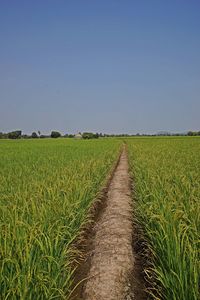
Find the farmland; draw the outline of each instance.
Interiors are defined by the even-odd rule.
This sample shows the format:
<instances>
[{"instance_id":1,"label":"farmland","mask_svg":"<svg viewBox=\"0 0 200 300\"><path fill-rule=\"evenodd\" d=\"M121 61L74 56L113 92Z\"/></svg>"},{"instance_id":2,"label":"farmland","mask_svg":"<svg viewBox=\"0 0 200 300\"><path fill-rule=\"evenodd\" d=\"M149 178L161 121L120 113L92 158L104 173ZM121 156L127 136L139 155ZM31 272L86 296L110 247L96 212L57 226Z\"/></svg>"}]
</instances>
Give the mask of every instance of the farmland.
<instances>
[{"instance_id":1,"label":"farmland","mask_svg":"<svg viewBox=\"0 0 200 300\"><path fill-rule=\"evenodd\" d=\"M74 141L61 139L54 140L0 141L0 199L1 203L0 220L1 227L0 248L0 256L1 260L0 273L1 299L62 299L69 295L73 271L71 264L75 255L70 246L78 234L80 227L87 219L86 215L92 201L96 196L100 188L105 182L107 175L118 155L121 143L117 141Z\"/></svg>"},{"instance_id":2,"label":"farmland","mask_svg":"<svg viewBox=\"0 0 200 300\"><path fill-rule=\"evenodd\" d=\"M128 141L129 149L129 156L130 164L135 183L136 215L140 224L142 224L145 238L151 251L151 260L152 264L148 270L146 270L147 278L153 276L154 282L154 287L153 294L162 299L199 299L199 260L200 204L199 206L200 192L200 178L199 174L200 166L200 138L140 138Z\"/></svg>"},{"instance_id":3,"label":"farmland","mask_svg":"<svg viewBox=\"0 0 200 300\"><path fill-rule=\"evenodd\" d=\"M79 235L81 226L88 221L88 210L101 189L105 184L109 174L118 158L123 142L127 144L130 172L133 178L134 194L134 209L133 214L141 228L145 245L144 250L149 254L145 258L147 262L145 272L146 279L150 281L149 292L156 299L177 299L186 300L199 299L198 289L199 279L199 256L200 208L199 204L200 194L200 137L137 137L120 139L112 138L93 140L56 139L4 140L0 140L0 283L0 299L69 299L73 285L74 263L78 254L72 245ZM106 233L112 232L105 226ZM128 170L126 176L122 176L123 180L128 177ZM119 211L114 209L116 213L115 219ZM125 190L121 186L120 191ZM113 215L109 219L113 221ZM125 220L124 216L120 224Z\"/></svg>"}]
</instances>

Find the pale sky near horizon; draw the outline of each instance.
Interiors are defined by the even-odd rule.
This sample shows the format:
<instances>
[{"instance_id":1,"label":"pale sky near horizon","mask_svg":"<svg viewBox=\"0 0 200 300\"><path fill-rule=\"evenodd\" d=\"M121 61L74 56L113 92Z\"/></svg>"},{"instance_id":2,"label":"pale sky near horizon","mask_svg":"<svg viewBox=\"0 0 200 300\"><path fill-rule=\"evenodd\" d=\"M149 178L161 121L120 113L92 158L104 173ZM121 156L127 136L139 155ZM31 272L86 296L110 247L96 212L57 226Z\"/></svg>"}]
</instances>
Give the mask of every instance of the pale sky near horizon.
<instances>
[{"instance_id":1,"label":"pale sky near horizon","mask_svg":"<svg viewBox=\"0 0 200 300\"><path fill-rule=\"evenodd\" d=\"M0 0L0 131L6 132L19 129L26 133L39 130L45 134L54 129L65 133L87 131L113 133L152 133L160 131L183 132L190 130L200 130L200 0L171 0L167 1L153 0L136 1L132 0L96 0L72 1L56 0L12 1Z\"/></svg>"}]
</instances>

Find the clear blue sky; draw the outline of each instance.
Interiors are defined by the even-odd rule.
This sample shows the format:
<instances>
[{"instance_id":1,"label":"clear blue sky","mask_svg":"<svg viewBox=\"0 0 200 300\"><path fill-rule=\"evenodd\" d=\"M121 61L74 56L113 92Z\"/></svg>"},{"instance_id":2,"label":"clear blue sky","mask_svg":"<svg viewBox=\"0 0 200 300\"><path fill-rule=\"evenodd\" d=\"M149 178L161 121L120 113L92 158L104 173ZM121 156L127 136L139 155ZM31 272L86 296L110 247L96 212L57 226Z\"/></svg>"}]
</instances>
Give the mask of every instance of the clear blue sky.
<instances>
[{"instance_id":1,"label":"clear blue sky","mask_svg":"<svg viewBox=\"0 0 200 300\"><path fill-rule=\"evenodd\" d=\"M173 131L200 130L200 0L171 0L167 1L155 0L120 0L83 0L78 1L58 0L20 0L14 1L0 0L0 130L5 132L19 128L28 133L38 129L43 133L47 133L53 130L58 130L64 133L82 131L117 133L157 132L163 130Z\"/></svg>"}]
</instances>

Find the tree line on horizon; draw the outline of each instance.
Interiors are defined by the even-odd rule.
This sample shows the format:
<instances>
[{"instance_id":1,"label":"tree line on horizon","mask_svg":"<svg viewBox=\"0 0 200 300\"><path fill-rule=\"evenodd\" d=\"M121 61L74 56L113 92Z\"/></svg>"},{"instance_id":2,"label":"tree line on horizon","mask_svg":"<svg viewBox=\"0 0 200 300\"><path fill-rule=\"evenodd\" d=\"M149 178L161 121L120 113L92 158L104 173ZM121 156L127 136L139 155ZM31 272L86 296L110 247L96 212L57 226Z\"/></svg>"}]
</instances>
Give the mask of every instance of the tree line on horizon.
<instances>
[{"instance_id":1,"label":"tree line on horizon","mask_svg":"<svg viewBox=\"0 0 200 300\"><path fill-rule=\"evenodd\" d=\"M135 137L144 136L200 136L200 131L189 131L186 133L178 133L160 132L156 134L139 134L141 133L133 134L111 134L95 133L89 132L79 133L80 137L84 139L96 139L106 137L132 137L137 136ZM0 139L27 139L48 138L73 138L77 136L74 134L66 134L62 135L60 132L56 131L52 131L50 135L46 135L42 134L41 133L40 131L34 132L33 131L31 135L24 134L23 135L21 130L17 130L10 132L6 133L0 132Z\"/></svg>"},{"instance_id":2,"label":"tree line on horizon","mask_svg":"<svg viewBox=\"0 0 200 300\"><path fill-rule=\"evenodd\" d=\"M40 131L36 132L32 132L32 134L30 135L24 134L23 135L21 130L17 130L10 132L6 133L0 132L0 139L28 139L47 138L61 138L59 137L66 138L73 138L77 135L73 134L68 134L62 135L60 132L56 131L52 131L50 135L46 135L42 134L41 133ZM101 133L84 132L83 134L79 133L82 139L96 139L100 137L101 137L105 136Z\"/></svg>"}]
</instances>

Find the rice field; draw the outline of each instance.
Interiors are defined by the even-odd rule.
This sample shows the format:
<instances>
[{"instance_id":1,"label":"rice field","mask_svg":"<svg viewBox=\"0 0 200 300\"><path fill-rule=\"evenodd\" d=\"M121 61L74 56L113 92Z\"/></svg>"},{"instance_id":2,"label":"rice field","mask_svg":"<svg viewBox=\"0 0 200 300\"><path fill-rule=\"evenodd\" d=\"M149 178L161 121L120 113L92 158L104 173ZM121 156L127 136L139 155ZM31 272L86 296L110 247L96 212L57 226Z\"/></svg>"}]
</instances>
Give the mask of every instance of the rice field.
<instances>
[{"instance_id":1,"label":"rice field","mask_svg":"<svg viewBox=\"0 0 200 300\"><path fill-rule=\"evenodd\" d=\"M73 284L74 264L77 255L76 251L72 245L79 234L81 226L88 221L88 211L92 202L106 181L107 177L118 157L123 142L127 142L129 158L130 171L133 176L135 192L134 197L134 214L142 228L145 241L150 253L146 258L151 265L145 269L146 278L151 282L151 287L148 291L151 299L167 299L196 300L200 298L199 291L200 273L199 257L200 207L200 137L187 137L145 138L140 138L85 140L55 139L19 140L0 140L0 147L0 299L69 299Z\"/></svg>"},{"instance_id":2,"label":"rice field","mask_svg":"<svg viewBox=\"0 0 200 300\"><path fill-rule=\"evenodd\" d=\"M87 212L92 201L96 196L100 188L105 182L107 175L118 156L121 142L116 140L82 141L61 139L55 140L19 140L15 141L5 140L0 141L0 243L0 299L67 299L70 293L73 273L72 263L76 254L70 246L76 238L83 223L87 221Z\"/></svg>"},{"instance_id":3,"label":"rice field","mask_svg":"<svg viewBox=\"0 0 200 300\"><path fill-rule=\"evenodd\" d=\"M155 284L149 292L156 299L165 299L170 300L174 299L189 300L200 299L199 289L200 277L199 237L200 227L200 138L181 138L137 138L128 140L130 166L135 182L135 198L136 214L138 221L142 226L144 235L151 253L151 266L146 271L146 277Z\"/></svg>"}]
</instances>

